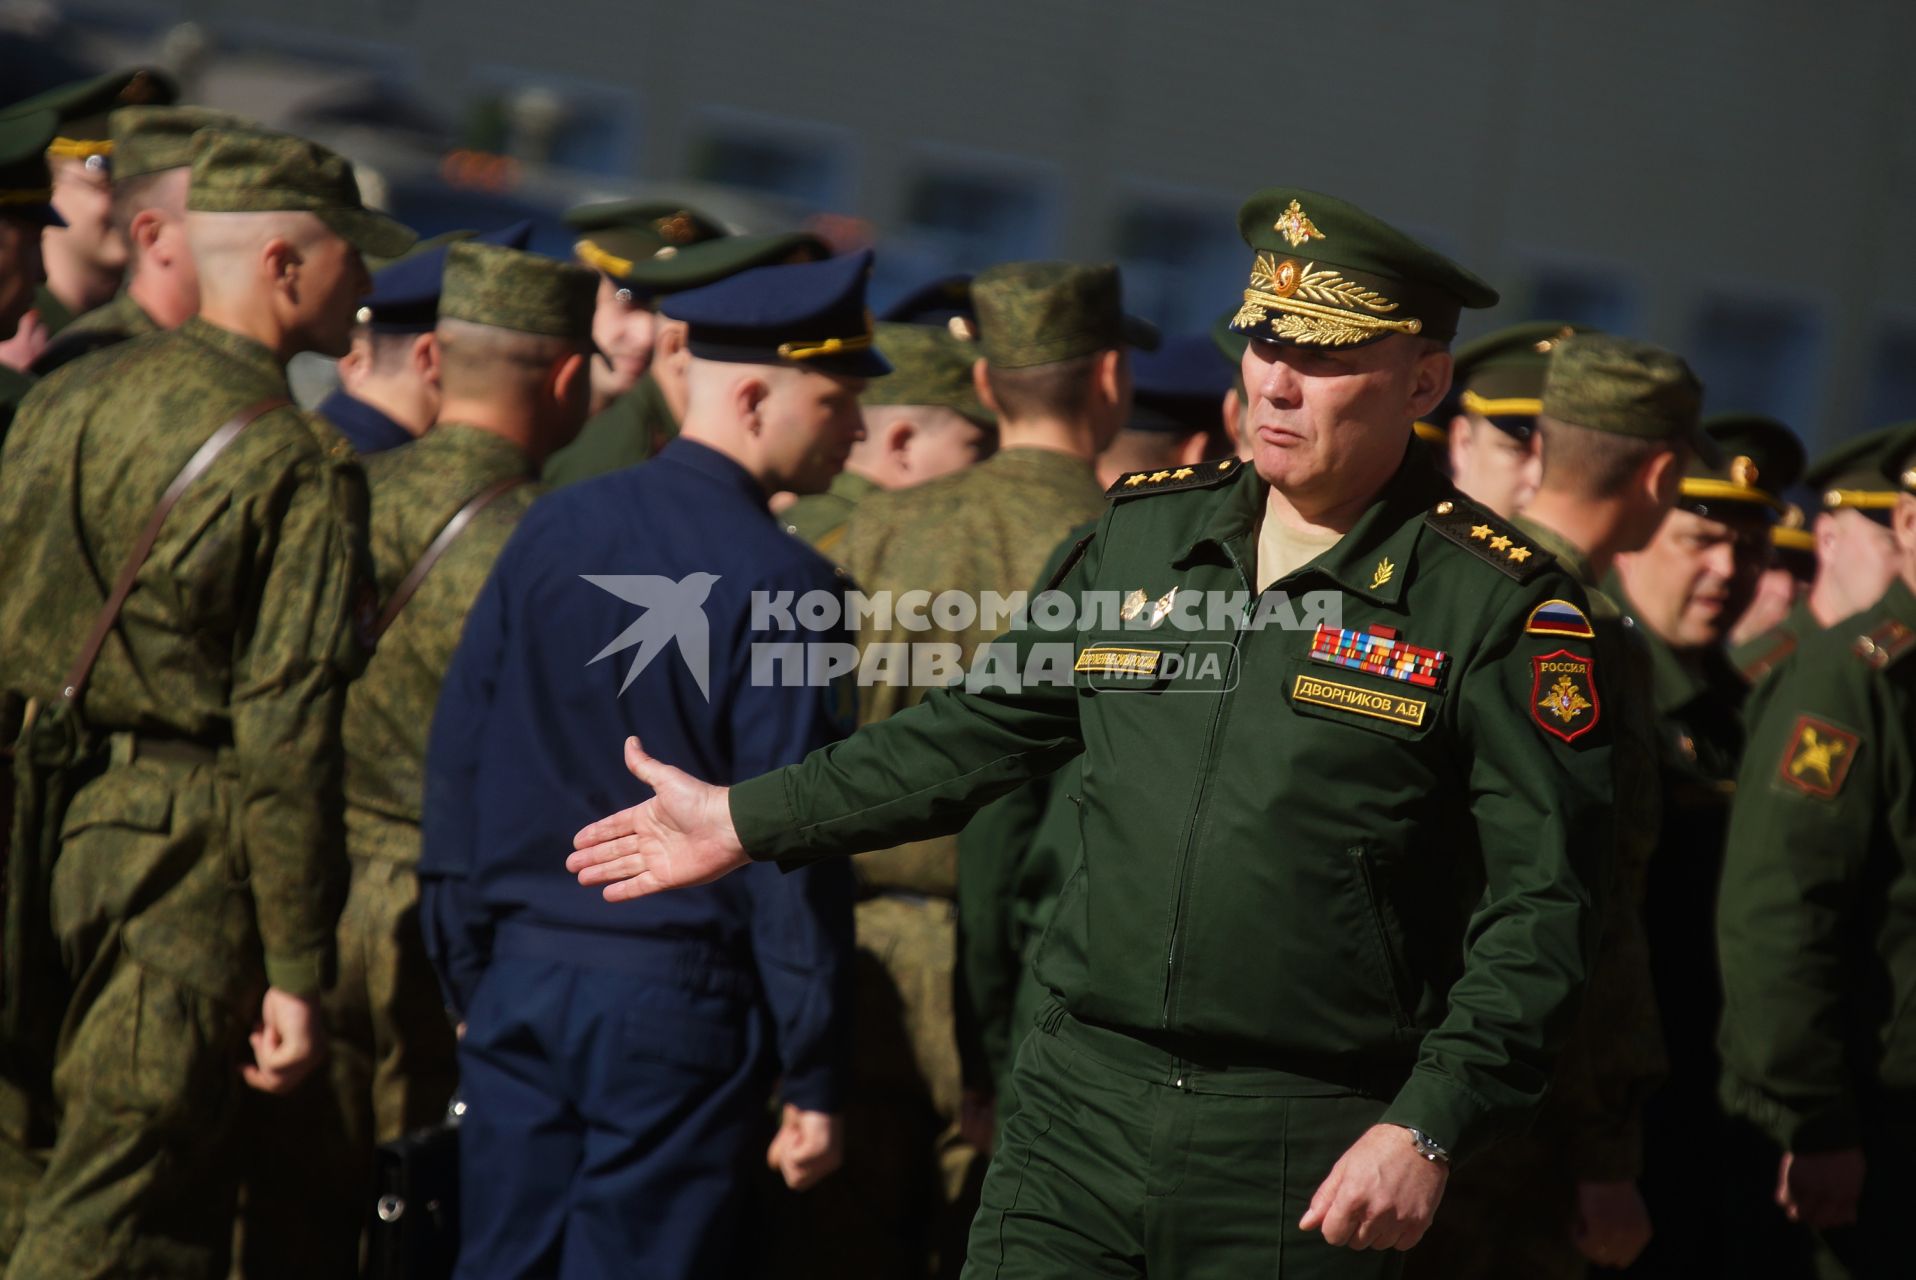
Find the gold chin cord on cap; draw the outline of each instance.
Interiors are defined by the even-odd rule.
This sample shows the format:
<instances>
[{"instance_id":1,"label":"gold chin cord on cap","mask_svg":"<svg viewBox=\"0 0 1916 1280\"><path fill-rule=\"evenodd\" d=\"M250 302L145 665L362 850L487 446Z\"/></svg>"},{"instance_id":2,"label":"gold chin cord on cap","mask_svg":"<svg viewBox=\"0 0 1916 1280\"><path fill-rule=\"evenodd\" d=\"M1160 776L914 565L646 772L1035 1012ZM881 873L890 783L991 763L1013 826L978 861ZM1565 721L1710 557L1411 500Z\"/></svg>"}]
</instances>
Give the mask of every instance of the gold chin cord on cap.
<instances>
[{"instance_id":1,"label":"gold chin cord on cap","mask_svg":"<svg viewBox=\"0 0 1916 1280\"><path fill-rule=\"evenodd\" d=\"M50 188L39 188L0 190L0 206L18 204L46 204L51 200L52 192Z\"/></svg>"},{"instance_id":2,"label":"gold chin cord on cap","mask_svg":"<svg viewBox=\"0 0 1916 1280\"><path fill-rule=\"evenodd\" d=\"M1524 416L1535 417L1542 414L1542 401L1537 398L1504 398L1494 399L1482 397L1467 389L1460 397L1460 405L1469 413L1483 417L1512 416Z\"/></svg>"},{"instance_id":3,"label":"gold chin cord on cap","mask_svg":"<svg viewBox=\"0 0 1916 1280\"><path fill-rule=\"evenodd\" d=\"M775 351L781 359L804 360L846 352L866 350L872 346L873 336L866 334L847 338L828 338L818 342L806 343L793 342L781 343Z\"/></svg>"},{"instance_id":4,"label":"gold chin cord on cap","mask_svg":"<svg viewBox=\"0 0 1916 1280\"><path fill-rule=\"evenodd\" d=\"M1750 502L1768 506L1781 513L1787 509L1786 504L1773 495L1749 485L1705 477L1687 477L1681 481L1680 490L1683 497Z\"/></svg>"},{"instance_id":5,"label":"gold chin cord on cap","mask_svg":"<svg viewBox=\"0 0 1916 1280\"><path fill-rule=\"evenodd\" d=\"M584 262L605 274L618 278L631 274L635 264L630 260L619 257L604 250L589 239L581 239L574 244L575 254Z\"/></svg>"},{"instance_id":6,"label":"gold chin cord on cap","mask_svg":"<svg viewBox=\"0 0 1916 1280\"><path fill-rule=\"evenodd\" d=\"M1826 510L1852 509L1861 510L1882 510L1895 507L1898 495L1893 491L1842 489L1830 489L1823 494L1823 505ZM1910 483L1911 477L1907 474L1902 478L1905 484Z\"/></svg>"},{"instance_id":7,"label":"gold chin cord on cap","mask_svg":"<svg viewBox=\"0 0 1916 1280\"><path fill-rule=\"evenodd\" d=\"M1272 311L1282 313L1269 324L1274 337L1301 344L1336 346L1366 343L1388 333L1418 334L1423 324L1418 318L1385 319L1401 305L1333 270L1289 258L1279 261L1272 253L1260 251L1256 256L1242 307L1233 319L1232 328L1240 329L1265 323Z\"/></svg>"},{"instance_id":8,"label":"gold chin cord on cap","mask_svg":"<svg viewBox=\"0 0 1916 1280\"><path fill-rule=\"evenodd\" d=\"M54 157L85 159L93 157L109 157L115 145L109 140L79 140L56 136L46 149L46 154Z\"/></svg>"}]
</instances>

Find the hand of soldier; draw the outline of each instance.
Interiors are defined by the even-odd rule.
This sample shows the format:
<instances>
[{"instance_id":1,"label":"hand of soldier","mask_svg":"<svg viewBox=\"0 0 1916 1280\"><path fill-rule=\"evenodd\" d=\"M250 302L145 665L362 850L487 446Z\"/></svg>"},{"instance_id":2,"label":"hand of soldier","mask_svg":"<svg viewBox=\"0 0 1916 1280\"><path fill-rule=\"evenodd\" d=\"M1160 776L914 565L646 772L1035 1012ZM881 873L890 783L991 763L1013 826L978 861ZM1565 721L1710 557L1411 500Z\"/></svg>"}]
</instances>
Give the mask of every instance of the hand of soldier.
<instances>
[{"instance_id":1,"label":"hand of soldier","mask_svg":"<svg viewBox=\"0 0 1916 1280\"><path fill-rule=\"evenodd\" d=\"M250 1037L255 1062L242 1067L243 1078L250 1087L273 1095L291 1092L323 1058L325 1045L324 1023L317 1002L276 988L269 988L262 999L260 1016Z\"/></svg>"},{"instance_id":2,"label":"hand of soldier","mask_svg":"<svg viewBox=\"0 0 1916 1280\"><path fill-rule=\"evenodd\" d=\"M1808 1153L1785 1153L1781 1159L1775 1199L1792 1222L1799 1222L1818 1230L1855 1224L1865 1173L1865 1159L1859 1147L1833 1151Z\"/></svg>"},{"instance_id":3,"label":"hand of soldier","mask_svg":"<svg viewBox=\"0 0 1916 1280\"><path fill-rule=\"evenodd\" d=\"M1341 1157L1316 1192L1299 1225L1304 1231L1321 1230L1327 1243L1360 1250L1409 1249L1421 1240L1434 1216L1450 1174L1447 1165L1426 1159L1415 1150L1406 1128L1380 1123L1370 1129Z\"/></svg>"},{"instance_id":4,"label":"hand of soldier","mask_svg":"<svg viewBox=\"0 0 1916 1280\"><path fill-rule=\"evenodd\" d=\"M1572 1233L1573 1243L1581 1255L1596 1265L1619 1268L1630 1265L1648 1244L1652 1234L1652 1226L1648 1210L1633 1180L1617 1181L1580 1181L1577 1190L1577 1214Z\"/></svg>"},{"instance_id":5,"label":"hand of soldier","mask_svg":"<svg viewBox=\"0 0 1916 1280\"><path fill-rule=\"evenodd\" d=\"M806 1190L837 1169L842 1161L842 1123L836 1115L807 1111L787 1103L784 1109L782 1123L767 1152L767 1165L781 1174L788 1187L796 1192Z\"/></svg>"},{"instance_id":6,"label":"hand of soldier","mask_svg":"<svg viewBox=\"0 0 1916 1280\"><path fill-rule=\"evenodd\" d=\"M749 863L731 820L727 789L706 784L645 754L636 736L625 743L625 763L630 772L654 791L653 798L591 824L575 835L575 850L565 864L583 887L604 885L603 896L609 902L625 901L667 889L706 884Z\"/></svg>"}]
</instances>

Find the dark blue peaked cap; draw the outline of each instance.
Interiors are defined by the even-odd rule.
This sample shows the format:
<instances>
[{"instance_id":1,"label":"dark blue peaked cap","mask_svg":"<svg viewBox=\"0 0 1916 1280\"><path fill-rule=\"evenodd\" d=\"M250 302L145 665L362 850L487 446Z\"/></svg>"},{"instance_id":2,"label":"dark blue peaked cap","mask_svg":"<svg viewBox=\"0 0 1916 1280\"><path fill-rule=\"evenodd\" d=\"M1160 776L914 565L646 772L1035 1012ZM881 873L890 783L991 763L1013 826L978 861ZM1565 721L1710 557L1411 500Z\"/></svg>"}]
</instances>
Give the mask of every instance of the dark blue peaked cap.
<instances>
[{"instance_id":1,"label":"dark blue peaked cap","mask_svg":"<svg viewBox=\"0 0 1916 1280\"><path fill-rule=\"evenodd\" d=\"M873 254L867 250L814 262L758 267L706 286L670 295L660 304L663 315L689 325L687 344L692 356L709 360L764 364L787 363L841 376L874 377L891 372L891 365L872 348L873 321L865 299Z\"/></svg>"},{"instance_id":2,"label":"dark blue peaked cap","mask_svg":"<svg viewBox=\"0 0 1916 1280\"><path fill-rule=\"evenodd\" d=\"M500 229L480 234L457 232L438 238L423 250L412 253L373 273L373 292L362 301L359 319L377 332L399 334L428 332L435 327L444 268L451 245L465 240L523 250L530 241L534 229L532 221L524 220Z\"/></svg>"},{"instance_id":3,"label":"dark blue peaked cap","mask_svg":"<svg viewBox=\"0 0 1916 1280\"><path fill-rule=\"evenodd\" d=\"M882 321L949 327L950 320L961 317L975 327L976 316L971 297L972 275L957 274L930 281L901 298L879 317Z\"/></svg>"},{"instance_id":4,"label":"dark blue peaked cap","mask_svg":"<svg viewBox=\"0 0 1916 1280\"><path fill-rule=\"evenodd\" d=\"M1128 426L1133 429L1183 433L1198 430L1222 430L1222 397L1234 385L1236 371L1224 358L1209 334L1165 338L1156 351L1133 351L1134 407Z\"/></svg>"}]
</instances>

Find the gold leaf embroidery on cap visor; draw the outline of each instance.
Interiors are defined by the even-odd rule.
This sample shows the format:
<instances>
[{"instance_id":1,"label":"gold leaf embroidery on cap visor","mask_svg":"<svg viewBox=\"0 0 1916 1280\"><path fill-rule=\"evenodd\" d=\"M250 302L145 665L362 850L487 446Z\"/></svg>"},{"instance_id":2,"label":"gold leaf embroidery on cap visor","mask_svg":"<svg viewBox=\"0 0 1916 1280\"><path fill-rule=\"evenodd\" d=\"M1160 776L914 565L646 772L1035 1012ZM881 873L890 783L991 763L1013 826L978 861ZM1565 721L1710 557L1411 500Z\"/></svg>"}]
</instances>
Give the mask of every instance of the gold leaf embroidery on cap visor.
<instances>
[{"instance_id":1,"label":"gold leaf embroidery on cap visor","mask_svg":"<svg viewBox=\"0 0 1916 1280\"><path fill-rule=\"evenodd\" d=\"M1395 312L1400 304L1331 270L1291 259L1278 260L1271 252L1261 251L1256 255L1243 305L1233 320L1233 327L1244 328L1265 323L1273 311L1282 313L1271 325L1274 336L1302 344L1338 346L1367 342L1388 333L1417 334L1423 327L1419 318L1387 319L1383 313Z\"/></svg>"}]
</instances>

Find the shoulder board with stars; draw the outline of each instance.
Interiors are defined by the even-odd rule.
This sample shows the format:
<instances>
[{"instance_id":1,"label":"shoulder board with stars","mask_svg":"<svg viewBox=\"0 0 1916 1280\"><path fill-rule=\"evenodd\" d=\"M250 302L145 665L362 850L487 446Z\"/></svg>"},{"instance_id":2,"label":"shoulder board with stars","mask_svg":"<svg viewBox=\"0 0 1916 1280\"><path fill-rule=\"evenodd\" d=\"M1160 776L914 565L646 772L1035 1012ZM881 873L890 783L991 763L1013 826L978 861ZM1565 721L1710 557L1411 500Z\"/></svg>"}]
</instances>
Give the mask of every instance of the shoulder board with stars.
<instances>
[{"instance_id":1,"label":"shoulder board with stars","mask_svg":"<svg viewBox=\"0 0 1916 1280\"><path fill-rule=\"evenodd\" d=\"M1232 457L1168 469L1129 472L1119 477L1107 491L1107 496L1116 499L1188 489L1210 487L1234 477L1242 467L1241 460Z\"/></svg>"},{"instance_id":2,"label":"shoulder board with stars","mask_svg":"<svg viewBox=\"0 0 1916 1280\"><path fill-rule=\"evenodd\" d=\"M1531 545L1520 531L1471 503L1444 499L1427 512L1427 524L1444 537L1490 564L1517 582L1524 582L1557 563L1548 553Z\"/></svg>"},{"instance_id":3,"label":"shoulder board with stars","mask_svg":"<svg viewBox=\"0 0 1916 1280\"><path fill-rule=\"evenodd\" d=\"M1916 649L1916 630L1897 620L1888 619L1858 638L1852 646L1852 652L1875 670L1883 670Z\"/></svg>"}]
</instances>

